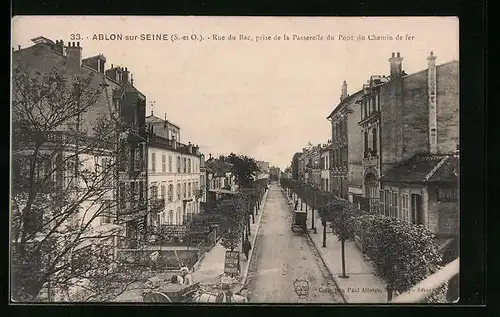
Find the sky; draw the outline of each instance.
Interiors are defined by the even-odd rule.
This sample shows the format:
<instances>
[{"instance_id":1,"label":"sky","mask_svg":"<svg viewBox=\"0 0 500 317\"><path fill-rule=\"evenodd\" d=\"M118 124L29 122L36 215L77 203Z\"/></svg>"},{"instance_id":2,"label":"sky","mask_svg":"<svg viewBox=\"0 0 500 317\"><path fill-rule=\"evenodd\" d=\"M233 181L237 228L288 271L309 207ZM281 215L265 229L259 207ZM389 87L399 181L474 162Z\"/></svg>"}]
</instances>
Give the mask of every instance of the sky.
<instances>
[{"instance_id":1,"label":"sky","mask_svg":"<svg viewBox=\"0 0 500 317\"><path fill-rule=\"evenodd\" d=\"M426 68L428 52L433 51L439 64L459 59L459 39L458 17L270 17L136 16L15 16L12 21L12 48L32 46L31 38L43 36L52 40L79 41L83 49L83 58L101 54L107 58L106 68L119 65L127 68L133 74L134 84L147 98L149 105L147 111L177 124L181 129L181 142L197 144L206 157L234 153L247 155L283 169L290 165L293 154L302 150L309 141L313 144L326 143L331 136L331 126L326 118L338 104L343 80L347 82L349 95L358 91L371 75L389 75L389 58L392 52L400 52L403 59L403 69L409 74ZM161 35L162 40L141 40L141 34ZM121 35L122 39L111 40L111 34ZM300 39L306 36L316 36L316 39ZM373 35L386 39L373 40ZM235 36L234 40L227 39L231 35ZM183 36L194 39L182 40Z\"/></svg>"}]
</instances>

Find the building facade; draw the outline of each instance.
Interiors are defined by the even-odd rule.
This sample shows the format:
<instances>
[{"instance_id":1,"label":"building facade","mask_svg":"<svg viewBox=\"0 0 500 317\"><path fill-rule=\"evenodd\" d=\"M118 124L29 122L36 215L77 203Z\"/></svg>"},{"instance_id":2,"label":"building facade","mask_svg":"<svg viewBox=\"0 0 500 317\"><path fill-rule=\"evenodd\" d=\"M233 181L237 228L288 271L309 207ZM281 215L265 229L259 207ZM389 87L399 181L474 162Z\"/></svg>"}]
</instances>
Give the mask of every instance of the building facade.
<instances>
[{"instance_id":1,"label":"building facade","mask_svg":"<svg viewBox=\"0 0 500 317\"><path fill-rule=\"evenodd\" d=\"M157 226L166 225L184 225L194 214L199 213L201 197L200 193L200 157L199 148L189 142L187 145L179 142L180 127L166 120L155 116L151 113L146 119L149 133L148 138L148 186L152 203L150 217L150 223Z\"/></svg>"},{"instance_id":2,"label":"building facade","mask_svg":"<svg viewBox=\"0 0 500 317\"><path fill-rule=\"evenodd\" d=\"M370 202L370 210L374 211L379 208L380 192L379 178L393 168L417 154L425 153L450 155L457 149L459 137L458 120L458 105L459 101L458 80L458 62L454 61L436 66L435 57L432 52L428 58L428 69L409 75L402 70L402 63L403 57L399 53L393 54L389 60L390 64L390 77L378 76L372 76L368 82L363 88L363 96L361 102L361 119L359 123L362 129L363 141L363 183L364 195Z\"/></svg>"},{"instance_id":3,"label":"building facade","mask_svg":"<svg viewBox=\"0 0 500 317\"><path fill-rule=\"evenodd\" d=\"M77 41L65 44L61 39L55 42L44 37L37 37L32 40L36 45L12 52L13 68L44 75L49 74L55 69L65 78L80 78L79 85L82 92L86 89L98 92L92 105L82 110L75 120L68 120L51 132L51 141L66 142L65 149L72 147L73 151L61 151L53 162L58 166L54 173L56 187L67 188L66 183L70 178L74 184L81 184L83 172L78 169L70 169L56 163L59 157L60 161L64 160L64 156L73 155L77 163L83 170L110 171L109 190L105 198L97 201L83 200L79 209L86 212L76 212L70 221L75 223L83 221L92 214L96 215L98 210L107 210L98 217L92 217L91 228L114 224L123 227L124 236L118 243L130 241L132 247L145 242L145 220L147 213L147 192L131 191L131 183L145 185L147 179L145 156L145 148L143 140L145 136L144 121L146 98L134 86L127 69L119 68L105 70L106 58L102 55L82 59L82 49ZM113 136L100 136L102 140L106 139L110 144L107 150L83 144L102 120L112 121L117 118L120 124L112 127ZM92 151L81 151L84 146L92 147ZM81 100L78 105L83 107Z\"/></svg>"},{"instance_id":4,"label":"building facade","mask_svg":"<svg viewBox=\"0 0 500 317\"><path fill-rule=\"evenodd\" d=\"M358 124L360 112L359 100L361 95L361 90L349 96L347 89L347 84L345 80L342 86L340 102L337 106L327 118L331 122L332 130L332 152L331 175L331 187L334 194L342 198L347 199L352 202L357 203L363 195L362 190L362 161L361 138L361 128Z\"/></svg>"},{"instance_id":5,"label":"building facade","mask_svg":"<svg viewBox=\"0 0 500 317\"><path fill-rule=\"evenodd\" d=\"M320 189L324 191L328 191L328 192L332 191L330 177L331 171L330 173L331 163L333 156L332 145L331 140L328 140L328 143L323 145L320 155L321 175L321 185Z\"/></svg>"}]
</instances>

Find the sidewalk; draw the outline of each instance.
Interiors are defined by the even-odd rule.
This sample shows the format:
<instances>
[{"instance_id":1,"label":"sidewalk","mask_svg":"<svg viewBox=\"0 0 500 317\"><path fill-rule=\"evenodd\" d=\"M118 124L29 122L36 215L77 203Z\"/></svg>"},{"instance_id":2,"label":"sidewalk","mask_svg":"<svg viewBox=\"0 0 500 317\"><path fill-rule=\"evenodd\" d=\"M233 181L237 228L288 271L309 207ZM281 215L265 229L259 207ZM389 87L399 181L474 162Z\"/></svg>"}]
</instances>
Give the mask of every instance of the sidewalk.
<instances>
[{"instance_id":1,"label":"sidewalk","mask_svg":"<svg viewBox=\"0 0 500 317\"><path fill-rule=\"evenodd\" d=\"M199 264L197 269L192 274L194 282L201 282L205 284L218 284L220 280L220 276L224 271L224 261L226 249L218 242L210 251L206 253L204 257ZM241 243L237 250L240 254L241 271L240 276L236 279L237 281L232 288L233 292L238 292L243 286L248 275L248 265L252 256L256 237L268 193L267 190L263 197L259 211L255 218L255 224L251 222L250 229L251 234L249 237L252 244L252 248L249 254L249 258L247 261L241 250Z\"/></svg>"},{"instance_id":2,"label":"sidewalk","mask_svg":"<svg viewBox=\"0 0 500 317\"><path fill-rule=\"evenodd\" d=\"M326 248L322 247L323 243L323 226L317 211L315 211L315 227L318 229L316 234L310 229L309 235L317 248L324 262L334 277L334 281L341 290L343 296L346 302L351 303L386 303L387 296L386 291L386 283L374 274L374 268L370 262L366 260L361 251L355 246L354 242L349 241L345 241L346 273L350 278L339 278L342 273L341 244L336 236L332 234L332 229L327 225ZM310 207L308 207L308 228L311 229L311 218ZM283 193L290 201L290 198L283 192ZM293 208L293 201L290 206ZM299 200L299 209L300 207L300 198Z\"/></svg>"}]
</instances>

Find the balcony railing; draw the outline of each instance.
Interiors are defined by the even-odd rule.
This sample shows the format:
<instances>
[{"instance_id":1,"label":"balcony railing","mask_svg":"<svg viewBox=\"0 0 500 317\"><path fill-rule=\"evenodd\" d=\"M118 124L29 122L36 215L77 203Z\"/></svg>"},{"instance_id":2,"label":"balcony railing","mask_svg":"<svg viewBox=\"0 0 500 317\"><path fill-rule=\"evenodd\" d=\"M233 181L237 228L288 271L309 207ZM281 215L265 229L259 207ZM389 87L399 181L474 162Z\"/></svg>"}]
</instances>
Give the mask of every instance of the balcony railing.
<instances>
[{"instance_id":1,"label":"balcony railing","mask_svg":"<svg viewBox=\"0 0 500 317\"><path fill-rule=\"evenodd\" d=\"M34 143L38 142L42 144L49 144L70 146L74 145L78 142L81 146L89 146L101 148L112 149L113 147L113 142L108 142L99 138L93 137L82 133L78 134L73 132L67 131L48 131L32 134L16 135L13 140L13 147L18 148L21 143L26 144Z\"/></svg>"},{"instance_id":2,"label":"balcony railing","mask_svg":"<svg viewBox=\"0 0 500 317\"><path fill-rule=\"evenodd\" d=\"M151 199L151 210L155 211L162 210L165 206L165 200L166 199L162 198Z\"/></svg>"}]
</instances>

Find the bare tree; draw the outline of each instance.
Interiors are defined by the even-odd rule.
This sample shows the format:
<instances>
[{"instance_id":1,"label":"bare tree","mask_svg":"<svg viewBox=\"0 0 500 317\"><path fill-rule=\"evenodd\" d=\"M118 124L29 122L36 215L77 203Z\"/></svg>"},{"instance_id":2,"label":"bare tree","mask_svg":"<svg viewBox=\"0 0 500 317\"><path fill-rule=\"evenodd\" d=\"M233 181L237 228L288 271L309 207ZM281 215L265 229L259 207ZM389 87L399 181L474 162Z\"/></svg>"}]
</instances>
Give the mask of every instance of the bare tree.
<instances>
[{"instance_id":1,"label":"bare tree","mask_svg":"<svg viewBox=\"0 0 500 317\"><path fill-rule=\"evenodd\" d=\"M121 226L117 224L119 206L116 197L118 182L116 177L118 165L123 163L117 159L122 151L118 138L122 129L104 80L92 75L69 78L65 72L55 69L45 74L14 68L13 73L12 112L12 134L13 138L11 202L11 298L17 301L36 301L43 289L48 289L48 300L89 301L108 301L119 295L140 276L140 269L130 267L116 256L116 240L122 233ZM129 189L122 198L132 200L137 194L137 190ZM53 298L51 290L55 290L68 296ZM86 290L75 295L73 291L76 287ZM108 110L96 115L96 108ZM105 98L104 104L98 104ZM91 120L89 114L96 118Z\"/></svg>"}]
</instances>

